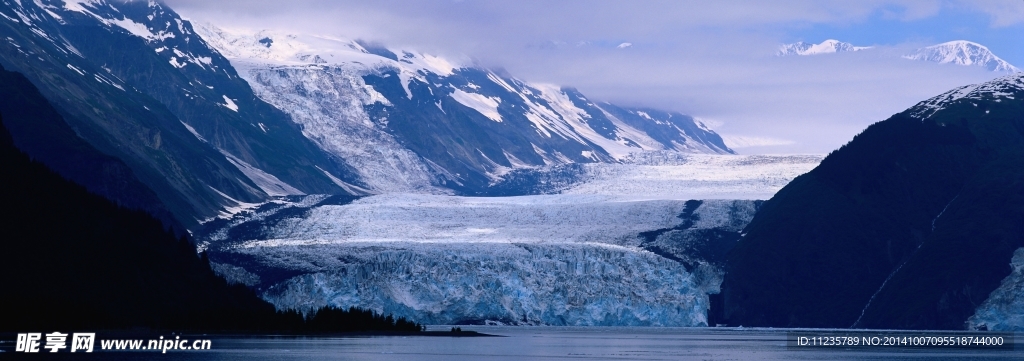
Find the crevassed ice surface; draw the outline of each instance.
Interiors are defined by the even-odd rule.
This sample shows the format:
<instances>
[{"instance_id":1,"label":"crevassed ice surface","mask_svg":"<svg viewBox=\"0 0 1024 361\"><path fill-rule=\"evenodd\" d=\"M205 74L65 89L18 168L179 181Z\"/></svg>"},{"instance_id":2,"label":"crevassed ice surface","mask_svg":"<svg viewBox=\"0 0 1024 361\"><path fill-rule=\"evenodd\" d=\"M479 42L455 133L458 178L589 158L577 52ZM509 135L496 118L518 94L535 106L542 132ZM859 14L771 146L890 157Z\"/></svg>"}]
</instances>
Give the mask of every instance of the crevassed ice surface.
<instances>
[{"instance_id":1,"label":"crevassed ice surface","mask_svg":"<svg viewBox=\"0 0 1024 361\"><path fill-rule=\"evenodd\" d=\"M769 199L796 176L808 172L819 164L823 157L819 155L718 155L686 154L663 152L635 153L625 164L583 164L585 172L578 183L560 192L564 194L598 194L637 197L652 199Z\"/></svg>"},{"instance_id":2,"label":"crevassed ice surface","mask_svg":"<svg viewBox=\"0 0 1024 361\"><path fill-rule=\"evenodd\" d=\"M307 310L325 305L362 307L431 324L480 323L566 325L620 325L695 326L706 325L707 293L717 289L718 284L706 284L679 263L640 248L639 232L676 226L686 202L674 200L637 200L624 197L593 195L554 195L482 198L405 194L369 196L344 205L287 205L275 211L286 216L255 212L240 215L232 227L252 227L254 239L232 239L221 234L210 247L217 272L236 282L256 287L264 298L279 308ZM699 227L714 227L731 222L728 216L710 217L716 209L732 207L732 202L711 202L701 211L709 214Z\"/></svg>"},{"instance_id":3,"label":"crevassed ice surface","mask_svg":"<svg viewBox=\"0 0 1024 361\"><path fill-rule=\"evenodd\" d=\"M430 324L485 323L564 325L630 325L697 326L706 324L707 294L718 292L721 271L697 259L690 263L706 265L689 270L683 264L646 250L639 233L679 227L688 199L720 199L736 196L732 189L751 188L750 182L770 185L746 195L751 199L767 199L788 181L816 165L820 157L719 156L719 160L697 156L664 153L635 156L627 164L604 165L590 169L572 191L578 193L513 197L461 197L419 194L382 194L339 203L329 203L330 196L314 195L284 200L239 214L203 235L216 271L233 282L247 284L280 309L308 310L318 306L362 307ZM753 204L724 200L703 202L687 219L690 230L712 229L737 233L753 214ZM659 238L658 247L681 258L694 240L675 237L691 243L675 245ZM685 197L667 197L680 192Z\"/></svg>"},{"instance_id":4,"label":"crevassed ice surface","mask_svg":"<svg viewBox=\"0 0 1024 361\"><path fill-rule=\"evenodd\" d=\"M267 248L248 248L240 251L259 253L262 258L288 263L282 266L303 265L319 271L292 278L265 291L263 297L280 308L307 309L324 305L357 306L406 317L428 324L447 324L491 322L508 324L706 326L707 296L694 286L692 277L679 263L633 248L591 243L561 244L539 243L442 243L401 242L387 245L358 242L339 245L286 246Z\"/></svg>"},{"instance_id":5,"label":"crevassed ice surface","mask_svg":"<svg viewBox=\"0 0 1024 361\"><path fill-rule=\"evenodd\" d=\"M379 192L415 192L444 193L447 191L432 186L436 181L435 173L418 155L403 147L389 134L371 121L364 109L364 105L380 102L387 104L387 99L363 83L358 70L335 66L288 66L270 67L235 61L235 65L241 75L252 85L255 92L260 98L281 109L287 109L293 120L302 126L303 134L328 151L341 157L351 164L368 186Z\"/></svg>"},{"instance_id":6,"label":"crevassed ice surface","mask_svg":"<svg viewBox=\"0 0 1024 361\"><path fill-rule=\"evenodd\" d=\"M968 328L973 329L984 329L996 331L1024 331L1024 248L1019 248L1015 252L1011 262L1012 273L1001 282L1000 287L993 291L990 295L977 309L975 314L968 319Z\"/></svg>"},{"instance_id":7,"label":"crevassed ice surface","mask_svg":"<svg viewBox=\"0 0 1024 361\"><path fill-rule=\"evenodd\" d=\"M320 244L339 244L353 242L500 243L517 242L571 243L594 242L625 245L635 241L636 233L666 227L679 223L677 216L683 210L684 202L669 200L636 201L626 198L596 195L555 195L508 197L462 197L414 194L386 194L367 197L345 205L329 205L312 208L301 217L284 219L266 231L263 240L244 240L245 246L270 246Z\"/></svg>"}]
</instances>

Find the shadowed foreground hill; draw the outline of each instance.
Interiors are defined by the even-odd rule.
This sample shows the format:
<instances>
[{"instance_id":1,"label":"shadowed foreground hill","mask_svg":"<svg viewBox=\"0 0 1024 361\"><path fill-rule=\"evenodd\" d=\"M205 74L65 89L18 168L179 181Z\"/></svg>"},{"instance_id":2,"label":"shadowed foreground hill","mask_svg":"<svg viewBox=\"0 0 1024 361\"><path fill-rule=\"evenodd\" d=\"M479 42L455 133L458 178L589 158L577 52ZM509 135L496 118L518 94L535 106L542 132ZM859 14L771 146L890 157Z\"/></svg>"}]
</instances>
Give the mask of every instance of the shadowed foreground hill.
<instances>
[{"instance_id":1,"label":"shadowed foreground hill","mask_svg":"<svg viewBox=\"0 0 1024 361\"><path fill-rule=\"evenodd\" d=\"M1024 245L1024 75L1018 74L948 92L867 128L847 145L829 155L817 168L793 181L763 205L728 258L727 273L723 284L724 314L727 324L744 326L939 329L964 329L966 320L1011 271L1010 261L1014 251Z\"/></svg>"},{"instance_id":2,"label":"shadowed foreground hill","mask_svg":"<svg viewBox=\"0 0 1024 361\"><path fill-rule=\"evenodd\" d=\"M0 241L0 271L5 280L0 296L4 304L0 312L0 331L78 330L138 328L219 331L332 332L391 330L418 331L420 326L402 319L396 320L367 311L330 309L320 310L307 320L295 312L281 313L243 286L230 286L211 271L207 259L198 257L187 240L176 237L157 220L143 211L123 208L61 177L16 149L6 127L0 127L0 162L4 169L0 182L1 211L0 226L4 234ZM17 115L56 114L27 81L3 83L7 93L26 97L25 109ZM20 124L32 124L21 119Z\"/></svg>"}]
</instances>

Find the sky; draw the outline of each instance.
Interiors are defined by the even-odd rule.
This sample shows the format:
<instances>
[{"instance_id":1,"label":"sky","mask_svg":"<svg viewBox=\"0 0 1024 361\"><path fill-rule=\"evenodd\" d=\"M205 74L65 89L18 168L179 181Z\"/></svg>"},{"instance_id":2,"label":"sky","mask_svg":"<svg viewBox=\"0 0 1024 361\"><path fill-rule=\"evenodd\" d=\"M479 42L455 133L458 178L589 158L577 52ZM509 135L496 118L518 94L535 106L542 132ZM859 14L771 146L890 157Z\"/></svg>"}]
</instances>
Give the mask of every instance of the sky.
<instances>
[{"instance_id":1,"label":"sky","mask_svg":"<svg viewBox=\"0 0 1024 361\"><path fill-rule=\"evenodd\" d=\"M726 138L727 143L742 154L826 153L841 146L869 125L954 87L986 81L1001 75L978 68L934 64L903 59L899 56L918 48L952 40L968 40L981 43L1010 63L1024 69L1024 0L982 0L736 1L462 0L413 1L279 0L164 0L184 17L228 28L256 30L271 29L358 39L443 56L465 64L504 70L523 81L575 87L593 100L677 111L697 117ZM832 38L862 46L875 46L871 51L811 56L776 57L779 45L799 41L817 43Z\"/></svg>"}]
</instances>

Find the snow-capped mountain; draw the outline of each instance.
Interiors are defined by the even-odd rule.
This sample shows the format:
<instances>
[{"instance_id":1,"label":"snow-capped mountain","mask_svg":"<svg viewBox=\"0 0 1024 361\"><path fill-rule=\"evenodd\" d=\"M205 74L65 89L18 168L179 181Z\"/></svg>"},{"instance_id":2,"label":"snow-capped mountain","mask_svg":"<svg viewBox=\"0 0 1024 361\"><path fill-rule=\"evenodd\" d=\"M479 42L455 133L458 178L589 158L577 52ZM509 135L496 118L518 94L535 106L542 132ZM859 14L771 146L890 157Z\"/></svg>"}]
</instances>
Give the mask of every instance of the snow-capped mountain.
<instances>
[{"instance_id":1,"label":"snow-capped mountain","mask_svg":"<svg viewBox=\"0 0 1024 361\"><path fill-rule=\"evenodd\" d=\"M230 63L192 32L190 24L157 1L41 0L37 1L11 1L0 4L0 62L6 69L23 73L61 113L64 120L82 139L103 153L124 161L135 175L158 196L183 224L192 225L242 203L264 201L274 196L313 193L345 193L354 188L341 179L353 179L351 169L338 158L325 152L302 135L286 114L257 98L244 80L238 77ZM40 144L57 141L35 132L33 142Z\"/></svg>"},{"instance_id":2,"label":"snow-capped mountain","mask_svg":"<svg viewBox=\"0 0 1024 361\"><path fill-rule=\"evenodd\" d=\"M777 56L798 55L813 55L858 51L873 48L871 47L854 46L853 44L839 41L834 39L829 39L818 44L799 42L782 45L776 54Z\"/></svg>"},{"instance_id":3,"label":"snow-capped mountain","mask_svg":"<svg viewBox=\"0 0 1024 361\"><path fill-rule=\"evenodd\" d=\"M944 64L952 64L966 66L979 66L995 72L1006 72L1010 73L1019 72L1021 70L996 56L986 47L980 44L963 40L956 40L919 49L914 52L903 57L907 59L934 62Z\"/></svg>"},{"instance_id":4,"label":"snow-capped mountain","mask_svg":"<svg viewBox=\"0 0 1024 361\"><path fill-rule=\"evenodd\" d=\"M254 33L227 31L211 25L198 25L195 30L229 59L262 99L289 113L305 135L329 152L353 165L363 182L374 192L411 191L445 192L445 188L477 195L511 170L579 162L617 162L635 151L654 150L709 153L732 153L718 135L690 116L652 109L628 108L590 100L574 89L547 84L530 84L502 73L471 66L453 60L409 50L391 48L333 37L291 34L267 30Z\"/></svg>"},{"instance_id":5,"label":"snow-capped mountain","mask_svg":"<svg viewBox=\"0 0 1024 361\"><path fill-rule=\"evenodd\" d=\"M961 86L919 103L904 112L910 116L920 119L926 119L947 108L961 104L970 104L976 107L979 102L996 102L1011 101L1024 97L1024 74L1019 73L1003 76L984 83ZM986 115L990 112L986 110Z\"/></svg>"}]
</instances>

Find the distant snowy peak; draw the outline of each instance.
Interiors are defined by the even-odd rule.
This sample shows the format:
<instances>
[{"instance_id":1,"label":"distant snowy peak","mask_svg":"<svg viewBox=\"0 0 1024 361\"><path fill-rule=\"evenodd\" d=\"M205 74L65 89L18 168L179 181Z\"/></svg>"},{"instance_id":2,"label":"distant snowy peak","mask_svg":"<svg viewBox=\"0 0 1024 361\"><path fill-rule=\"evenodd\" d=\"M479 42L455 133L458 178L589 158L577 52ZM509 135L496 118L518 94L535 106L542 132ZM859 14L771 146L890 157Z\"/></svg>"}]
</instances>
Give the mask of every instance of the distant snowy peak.
<instances>
[{"instance_id":1,"label":"distant snowy peak","mask_svg":"<svg viewBox=\"0 0 1024 361\"><path fill-rule=\"evenodd\" d=\"M953 64L965 66L976 66L983 67L991 71L1013 73L1021 71L1017 68L993 54L988 48L980 44L968 41L958 40L931 46L919 49L912 53L904 56L907 59L934 62L944 64Z\"/></svg>"},{"instance_id":2,"label":"distant snowy peak","mask_svg":"<svg viewBox=\"0 0 1024 361\"><path fill-rule=\"evenodd\" d=\"M943 64L952 64L964 66L979 66L995 72L1015 73L1021 70L996 56L986 47L980 44L963 40L957 40L918 49L912 53L902 56L906 59L933 62ZM872 49L873 47L855 46L849 43L831 39L818 44L799 42L782 45L776 54L778 56L801 55L801 56L827 54L843 52L851 52Z\"/></svg>"},{"instance_id":3,"label":"distant snowy peak","mask_svg":"<svg viewBox=\"0 0 1024 361\"><path fill-rule=\"evenodd\" d=\"M853 44L839 41L834 39L830 39L818 44L814 44L802 42L782 45L777 53L778 56L799 55L816 55L843 52L850 52L863 50L873 48L869 47L854 46Z\"/></svg>"}]
</instances>

